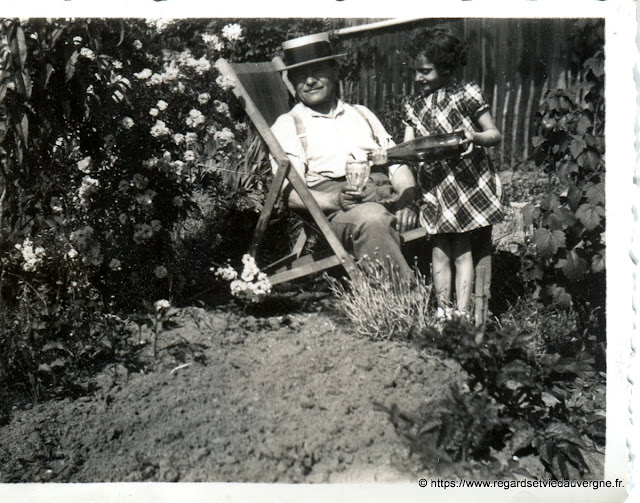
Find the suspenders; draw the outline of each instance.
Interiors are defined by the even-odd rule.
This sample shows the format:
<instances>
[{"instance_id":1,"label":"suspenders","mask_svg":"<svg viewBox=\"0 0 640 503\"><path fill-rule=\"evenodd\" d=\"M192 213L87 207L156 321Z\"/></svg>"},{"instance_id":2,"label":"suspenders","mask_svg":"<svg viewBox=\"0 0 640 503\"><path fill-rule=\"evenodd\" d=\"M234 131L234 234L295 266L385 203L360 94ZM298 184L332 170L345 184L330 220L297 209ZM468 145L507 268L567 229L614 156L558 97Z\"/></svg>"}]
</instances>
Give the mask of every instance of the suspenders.
<instances>
[{"instance_id":1,"label":"suspenders","mask_svg":"<svg viewBox=\"0 0 640 503\"><path fill-rule=\"evenodd\" d=\"M303 122L297 113L292 109L288 114L293 118L295 125L297 137L299 138L303 151L306 157L307 151L307 137ZM358 113L364 120L368 126L376 143L380 146L380 142L369 119L363 110L362 110L360 105L352 105L351 107L358 112Z\"/></svg>"}]
</instances>

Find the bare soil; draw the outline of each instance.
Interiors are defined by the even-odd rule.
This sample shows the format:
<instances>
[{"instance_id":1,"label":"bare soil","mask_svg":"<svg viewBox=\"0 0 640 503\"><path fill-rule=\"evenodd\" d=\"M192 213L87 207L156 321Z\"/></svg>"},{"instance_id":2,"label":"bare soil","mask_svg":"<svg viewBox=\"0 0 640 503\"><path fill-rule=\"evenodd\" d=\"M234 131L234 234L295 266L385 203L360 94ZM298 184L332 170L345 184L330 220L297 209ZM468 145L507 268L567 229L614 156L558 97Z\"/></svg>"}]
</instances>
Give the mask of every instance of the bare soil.
<instances>
[{"instance_id":1,"label":"bare soil","mask_svg":"<svg viewBox=\"0 0 640 503\"><path fill-rule=\"evenodd\" d=\"M409 344L389 341L375 342L356 337L336 315L318 307L319 311L258 318L225 311L190 307L179 311L181 327L160 334L158 358L151 357L151 334L143 332L141 343L145 367L130 373L121 365L109 367L95 379L96 392L89 396L39 404L25 410L15 411L11 422L0 430L0 482L200 481L249 482L331 482L416 481L406 462L408 452L385 412L376 403L388 407L395 403L403 410L415 410L425 400L444 392L459 375L458 364L435 354L425 361Z\"/></svg>"}]
</instances>

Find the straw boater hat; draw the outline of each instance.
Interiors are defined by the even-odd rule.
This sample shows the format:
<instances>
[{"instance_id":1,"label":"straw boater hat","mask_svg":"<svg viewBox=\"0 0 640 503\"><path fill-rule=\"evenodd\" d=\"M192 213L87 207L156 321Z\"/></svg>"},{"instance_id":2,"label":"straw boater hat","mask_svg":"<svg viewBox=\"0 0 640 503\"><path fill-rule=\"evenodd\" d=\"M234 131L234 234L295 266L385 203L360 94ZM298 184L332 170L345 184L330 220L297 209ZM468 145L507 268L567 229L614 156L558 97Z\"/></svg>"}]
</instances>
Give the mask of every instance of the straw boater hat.
<instances>
[{"instance_id":1,"label":"straw boater hat","mask_svg":"<svg viewBox=\"0 0 640 503\"><path fill-rule=\"evenodd\" d=\"M290 70L302 66L343 57L347 55L346 53L334 54L329 41L329 37L327 33L319 33L293 39L283 42L282 46L284 53L284 62L286 66L279 71Z\"/></svg>"}]
</instances>

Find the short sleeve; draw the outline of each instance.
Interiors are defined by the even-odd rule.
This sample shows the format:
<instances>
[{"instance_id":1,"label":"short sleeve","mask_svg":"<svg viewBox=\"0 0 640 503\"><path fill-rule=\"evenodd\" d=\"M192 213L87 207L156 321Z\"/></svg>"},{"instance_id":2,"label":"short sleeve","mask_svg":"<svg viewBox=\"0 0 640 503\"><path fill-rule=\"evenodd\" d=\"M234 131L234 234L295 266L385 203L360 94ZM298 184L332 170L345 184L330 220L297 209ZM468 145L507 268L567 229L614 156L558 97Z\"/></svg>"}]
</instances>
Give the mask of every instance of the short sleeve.
<instances>
[{"instance_id":1,"label":"short sleeve","mask_svg":"<svg viewBox=\"0 0 640 503\"><path fill-rule=\"evenodd\" d=\"M484 112L488 110L489 106L486 101L481 89L476 83L471 82L464 85L462 96L462 103L465 114L474 119L478 117Z\"/></svg>"}]
</instances>

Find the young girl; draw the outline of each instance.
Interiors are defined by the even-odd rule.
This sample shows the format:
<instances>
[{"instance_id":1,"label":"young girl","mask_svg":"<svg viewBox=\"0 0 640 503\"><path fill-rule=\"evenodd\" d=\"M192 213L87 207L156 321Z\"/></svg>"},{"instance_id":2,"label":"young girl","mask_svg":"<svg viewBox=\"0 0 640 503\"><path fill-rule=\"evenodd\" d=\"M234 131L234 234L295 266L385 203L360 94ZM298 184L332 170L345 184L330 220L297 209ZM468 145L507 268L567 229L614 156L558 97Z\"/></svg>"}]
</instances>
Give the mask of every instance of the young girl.
<instances>
[{"instance_id":1,"label":"young girl","mask_svg":"<svg viewBox=\"0 0 640 503\"><path fill-rule=\"evenodd\" d=\"M455 273L456 308L466 316L470 306L474 279L474 263L471 246L473 236L482 236L490 241L491 226L503 220L502 201L502 190L499 179L483 147L496 146L501 140L501 134L497 129L478 85L471 82L464 83L456 81L455 72L466 64L467 46L455 36L441 29L422 29L413 37L416 94L405 106L407 127L405 141L418 135L423 136L464 131L468 148L459 159L426 162L419 169L418 180L423 193L420 222L433 237L432 260L434 285L441 315L449 312L452 305L452 279Z\"/></svg>"}]
</instances>

